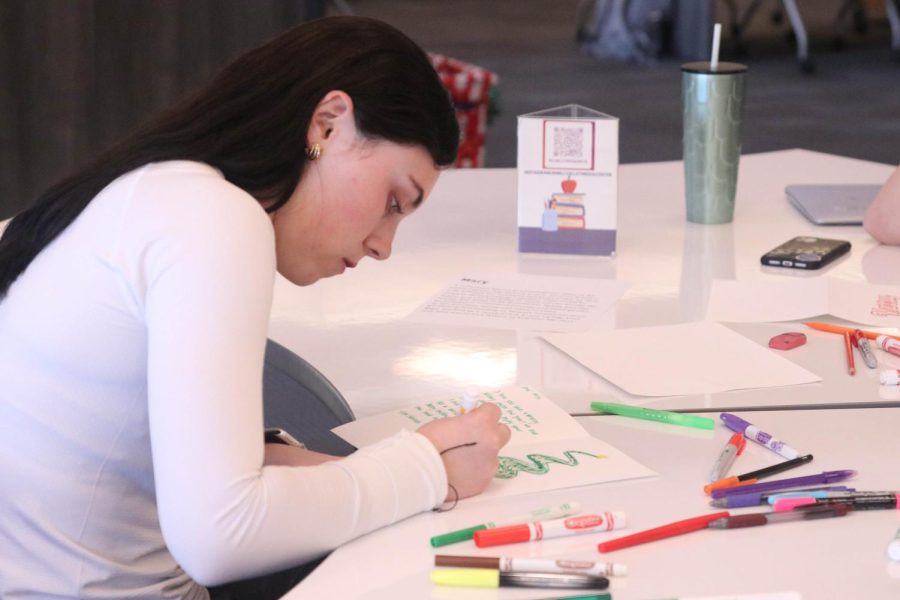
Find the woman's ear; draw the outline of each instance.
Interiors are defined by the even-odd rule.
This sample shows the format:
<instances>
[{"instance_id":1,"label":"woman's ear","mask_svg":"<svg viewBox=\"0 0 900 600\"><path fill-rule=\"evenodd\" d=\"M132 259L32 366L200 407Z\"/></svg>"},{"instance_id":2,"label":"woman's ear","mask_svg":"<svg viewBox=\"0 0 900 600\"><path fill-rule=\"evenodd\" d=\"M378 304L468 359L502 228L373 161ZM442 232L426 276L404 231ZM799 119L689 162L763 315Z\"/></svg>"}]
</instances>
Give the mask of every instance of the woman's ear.
<instances>
[{"instance_id":1,"label":"woman's ear","mask_svg":"<svg viewBox=\"0 0 900 600\"><path fill-rule=\"evenodd\" d=\"M356 129L353 114L353 101L347 93L339 90L334 90L327 93L315 108L310 124L307 136L309 146L324 142L340 133L342 137L353 139L356 135Z\"/></svg>"}]
</instances>

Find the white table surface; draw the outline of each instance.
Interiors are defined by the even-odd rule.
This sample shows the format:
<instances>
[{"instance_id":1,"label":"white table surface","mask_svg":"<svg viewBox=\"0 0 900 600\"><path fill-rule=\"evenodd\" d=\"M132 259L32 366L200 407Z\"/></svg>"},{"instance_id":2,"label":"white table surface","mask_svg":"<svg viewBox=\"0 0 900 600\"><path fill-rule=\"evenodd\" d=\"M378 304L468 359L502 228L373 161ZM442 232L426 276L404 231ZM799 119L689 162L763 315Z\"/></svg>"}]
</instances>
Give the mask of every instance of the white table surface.
<instances>
[{"instance_id":1,"label":"white table surface","mask_svg":"<svg viewBox=\"0 0 900 600\"><path fill-rule=\"evenodd\" d=\"M611 416L579 418L592 435L609 442L660 474L654 477L495 500L469 499L450 512L421 514L358 539L336 550L324 563L284 598L394 600L399 598L465 600L553 598L554 591L516 588L488 589L443 588L430 584L434 554L563 558L618 561L629 566L629 576L611 578L613 600L649 600L676 596L799 591L805 600L854 599L876 600L900 597L900 564L888 560L885 549L900 525L900 511L882 510L852 513L846 517L732 530L705 530L600 555L595 548L599 542L714 510L701 490L710 467L732 432L719 425L711 432ZM900 408L753 412L744 416L802 452L815 454L813 462L770 479L812 474L827 470L856 469L859 475L850 484L860 490L900 490L900 472L894 462L900 454ZM628 528L618 531L481 549L468 541L433 550L428 541L431 536L507 515L520 514L545 504L579 500L586 508L627 511ZM731 473L747 472L782 460L768 450L749 441L745 453L739 457ZM578 590L557 590L556 596L576 595ZM762 509L731 509L734 515Z\"/></svg>"},{"instance_id":2,"label":"white table surface","mask_svg":"<svg viewBox=\"0 0 900 600\"><path fill-rule=\"evenodd\" d=\"M822 271L830 276L873 283L900 283L900 249L877 245L859 226L817 227L808 222L785 200L784 187L792 183L878 183L887 178L892 166L801 150L745 155L741 160L734 222L723 226L686 223L681 162L622 165L619 171L618 253L613 259L519 254L516 250L516 174L514 169L460 170L444 172L427 203L400 226L392 258L386 262L363 261L354 271L301 289L278 281L269 335L313 363L341 390L359 417L436 398L458 395L462 389L490 389L517 383L534 385L570 411L585 411L591 399L602 398L663 408L700 409L749 406L764 407L898 401L897 389L878 386L876 373L861 367L857 377L848 377L837 335L808 332L809 344L784 355L824 379L820 384L665 398L631 396L585 368L532 333L409 323L402 319L456 277L467 272L512 272L619 279L632 285L606 318L607 326L619 328L687 322L703 318L712 278L744 280L812 276L819 274L761 267L759 255L798 234L847 239L854 244L850 254ZM733 329L764 345L773 334L803 328L796 324L736 324ZM883 366L900 368L900 361L890 356Z\"/></svg>"}]
</instances>

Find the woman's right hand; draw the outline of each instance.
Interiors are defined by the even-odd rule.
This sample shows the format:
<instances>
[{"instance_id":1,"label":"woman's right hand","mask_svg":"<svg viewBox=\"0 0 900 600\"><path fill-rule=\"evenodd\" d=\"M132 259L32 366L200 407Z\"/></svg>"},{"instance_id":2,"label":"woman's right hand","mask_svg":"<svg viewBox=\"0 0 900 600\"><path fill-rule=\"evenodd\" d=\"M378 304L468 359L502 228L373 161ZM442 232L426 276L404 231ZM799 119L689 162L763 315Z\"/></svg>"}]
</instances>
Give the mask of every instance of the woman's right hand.
<instances>
[{"instance_id":1,"label":"woman's right hand","mask_svg":"<svg viewBox=\"0 0 900 600\"><path fill-rule=\"evenodd\" d=\"M449 484L455 488L456 495L449 491L446 500L451 501L475 495L483 491L490 482L498 468L498 451L510 440L511 432L507 426L499 422L501 411L495 404L485 403L463 415L432 421L421 426L416 430L430 440L441 455L446 471Z\"/></svg>"}]
</instances>

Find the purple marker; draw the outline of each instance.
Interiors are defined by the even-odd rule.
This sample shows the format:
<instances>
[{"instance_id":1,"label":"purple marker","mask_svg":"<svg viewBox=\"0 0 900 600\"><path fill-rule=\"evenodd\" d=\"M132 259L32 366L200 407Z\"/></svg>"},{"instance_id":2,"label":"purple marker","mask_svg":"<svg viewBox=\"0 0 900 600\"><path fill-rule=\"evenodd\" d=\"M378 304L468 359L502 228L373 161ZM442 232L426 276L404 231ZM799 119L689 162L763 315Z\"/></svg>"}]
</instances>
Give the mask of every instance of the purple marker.
<instances>
[{"instance_id":1,"label":"purple marker","mask_svg":"<svg viewBox=\"0 0 900 600\"><path fill-rule=\"evenodd\" d=\"M711 492L711 496L715 499L742 494L747 494L785 489L796 487L827 484L844 481L855 476L857 472L853 470L840 470L836 471L828 471L813 475L797 477L747 485L716 489Z\"/></svg>"},{"instance_id":2,"label":"purple marker","mask_svg":"<svg viewBox=\"0 0 900 600\"><path fill-rule=\"evenodd\" d=\"M799 457L799 452L781 442L774 439L771 434L762 431L748 422L733 414L729 413L721 413L720 418L727 427L734 431L742 433L745 437L754 441L768 448L786 459L793 459Z\"/></svg>"}]
</instances>

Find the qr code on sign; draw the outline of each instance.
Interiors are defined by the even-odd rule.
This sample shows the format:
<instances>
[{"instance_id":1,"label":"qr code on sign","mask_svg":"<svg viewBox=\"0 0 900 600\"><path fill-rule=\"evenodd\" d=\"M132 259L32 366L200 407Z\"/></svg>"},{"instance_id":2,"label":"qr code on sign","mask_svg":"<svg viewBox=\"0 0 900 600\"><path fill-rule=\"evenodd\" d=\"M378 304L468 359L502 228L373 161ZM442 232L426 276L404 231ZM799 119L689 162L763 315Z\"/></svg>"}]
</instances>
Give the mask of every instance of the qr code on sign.
<instances>
[{"instance_id":1,"label":"qr code on sign","mask_svg":"<svg viewBox=\"0 0 900 600\"><path fill-rule=\"evenodd\" d=\"M582 158L584 155L584 130L579 128L559 127L554 129L553 133L554 137L553 143L554 155L555 158Z\"/></svg>"},{"instance_id":2,"label":"qr code on sign","mask_svg":"<svg viewBox=\"0 0 900 600\"><path fill-rule=\"evenodd\" d=\"M544 153L543 160L545 168L588 169L593 169L594 141L594 123L590 121L549 121L544 121Z\"/></svg>"}]
</instances>

